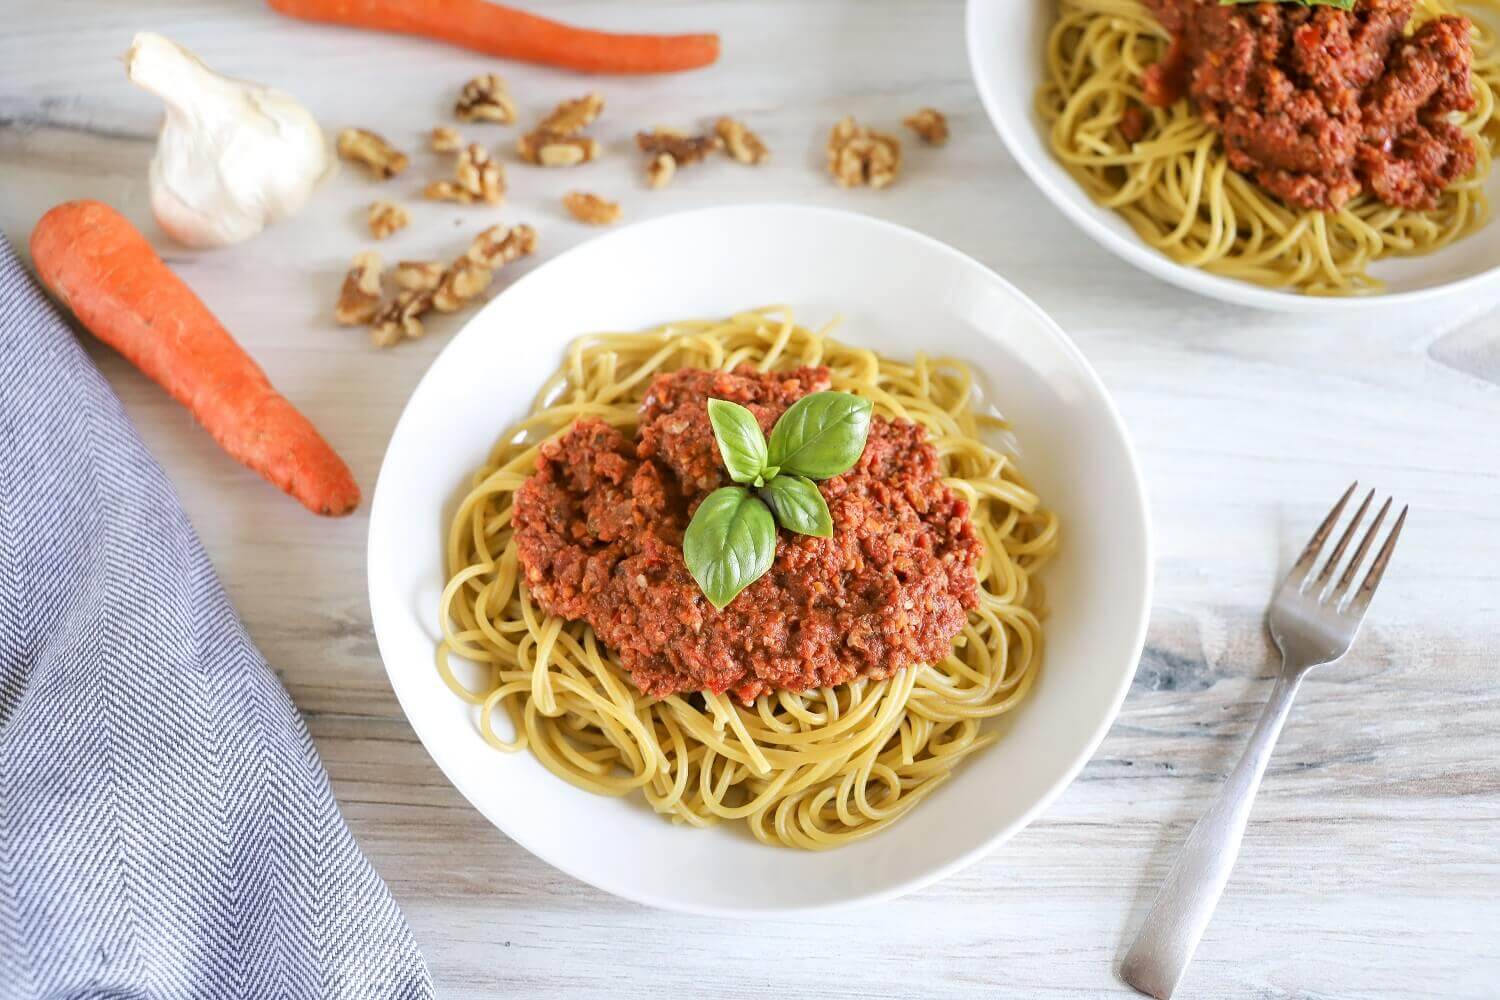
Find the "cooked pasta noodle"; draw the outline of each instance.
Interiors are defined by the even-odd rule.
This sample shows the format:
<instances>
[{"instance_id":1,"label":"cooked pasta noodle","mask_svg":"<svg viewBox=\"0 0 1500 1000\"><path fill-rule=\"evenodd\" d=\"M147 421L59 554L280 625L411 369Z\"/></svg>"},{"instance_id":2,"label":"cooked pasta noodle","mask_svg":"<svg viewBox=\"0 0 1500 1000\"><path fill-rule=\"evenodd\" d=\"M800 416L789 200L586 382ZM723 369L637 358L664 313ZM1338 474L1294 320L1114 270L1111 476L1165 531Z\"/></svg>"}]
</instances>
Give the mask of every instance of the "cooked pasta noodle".
<instances>
[{"instance_id":1,"label":"cooked pasta noodle","mask_svg":"<svg viewBox=\"0 0 1500 1000\"><path fill-rule=\"evenodd\" d=\"M1141 82L1144 71L1165 55L1171 36L1141 0L1059 0L1060 15L1046 45L1046 78L1037 95L1037 111L1048 125L1051 150L1095 200L1118 211L1146 242L1179 263L1251 282L1314 294L1343 294L1378 291L1383 284L1367 272L1370 264L1382 258L1430 253L1473 231L1486 221L1490 210L1483 189L1500 136L1500 118L1495 115L1495 93L1500 90L1500 57L1493 28L1476 16L1500 11L1496 0L1418 0L1411 27L1443 14L1469 13L1474 21L1472 79L1477 107L1464 115L1460 126L1473 136L1477 162L1471 175L1450 185L1430 212L1394 207L1360 194L1334 213L1290 207L1229 166L1220 138L1183 97L1168 108L1149 108L1147 131L1137 143L1127 142L1119 127L1128 106L1146 107Z\"/></svg>"},{"instance_id":2,"label":"cooked pasta noodle","mask_svg":"<svg viewBox=\"0 0 1500 1000\"><path fill-rule=\"evenodd\" d=\"M1034 575L1058 546L1058 518L1043 509L1007 456L982 440L984 430L1004 427L997 417L976 413L971 370L959 360L919 357L904 365L797 325L786 309L764 309L721 320L676 322L648 332L600 334L573 342L561 369L541 389L528 416L504 433L455 513L447 543L448 582L441 603L443 635L436 666L450 689L477 708L480 733L497 750L530 750L545 767L581 788L610 796L640 792L657 812L696 827L738 818L763 842L807 849L829 848L872 833L897 819L940 785L963 758L996 739L984 722L1013 709L1032 687L1041 665L1043 593ZM764 371L823 364L831 370L833 388L869 397L880 415L923 423L937 452L947 485L966 500L985 551L977 568L980 600L944 661L905 668L892 677L797 693L774 691L745 706L728 695L699 693L654 700L642 695L587 624L551 616L534 603L520 577L511 521L515 491L534 470L539 444L564 432L577 418L593 415L629 433L652 375L684 368L729 369L745 363ZM478 682L464 683L456 660L478 664Z\"/></svg>"}]
</instances>

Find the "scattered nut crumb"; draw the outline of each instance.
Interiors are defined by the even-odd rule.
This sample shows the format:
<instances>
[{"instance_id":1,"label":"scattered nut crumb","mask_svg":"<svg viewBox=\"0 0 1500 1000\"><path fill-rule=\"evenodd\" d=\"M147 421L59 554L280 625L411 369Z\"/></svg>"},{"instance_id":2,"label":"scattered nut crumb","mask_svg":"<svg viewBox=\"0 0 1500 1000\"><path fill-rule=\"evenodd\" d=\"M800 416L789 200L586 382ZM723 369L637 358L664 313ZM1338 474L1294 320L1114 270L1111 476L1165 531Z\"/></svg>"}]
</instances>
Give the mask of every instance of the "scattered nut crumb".
<instances>
[{"instance_id":1,"label":"scattered nut crumb","mask_svg":"<svg viewBox=\"0 0 1500 1000\"><path fill-rule=\"evenodd\" d=\"M661 188L671 181L679 165L687 165L704 160L710 154L724 147L724 140L717 135L690 136L678 130L657 125L649 131L637 132L636 145L650 156L646 170L647 184L653 188Z\"/></svg>"},{"instance_id":2,"label":"scattered nut crumb","mask_svg":"<svg viewBox=\"0 0 1500 1000\"><path fill-rule=\"evenodd\" d=\"M536 243L536 232L530 225L521 224L513 227L498 225L487 228L475 237L465 255L471 261L493 271L521 257L529 255L534 251Z\"/></svg>"},{"instance_id":3,"label":"scattered nut crumb","mask_svg":"<svg viewBox=\"0 0 1500 1000\"><path fill-rule=\"evenodd\" d=\"M505 191L505 180L502 165L494 159L483 145L471 142L459 155L455 168L456 182L444 181L430 183L424 190L424 196L432 200L444 200L465 203L479 201L489 204L500 203Z\"/></svg>"},{"instance_id":4,"label":"scattered nut crumb","mask_svg":"<svg viewBox=\"0 0 1500 1000\"><path fill-rule=\"evenodd\" d=\"M381 291L380 282L383 263L380 255L373 251L365 251L356 255L342 285L334 313L336 321L342 325L356 325L371 321L379 308Z\"/></svg>"},{"instance_id":5,"label":"scattered nut crumb","mask_svg":"<svg viewBox=\"0 0 1500 1000\"><path fill-rule=\"evenodd\" d=\"M608 201L592 193L574 191L566 194L563 198L564 205L570 214L579 221L592 225L609 225L619 220L622 210L618 203Z\"/></svg>"},{"instance_id":6,"label":"scattered nut crumb","mask_svg":"<svg viewBox=\"0 0 1500 1000\"><path fill-rule=\"evenodd\" d=\"M400 260L391 273L398 292L390 299L380 302L381 257L374 251L358 254L345 281L335 312L340 324L370 323L372 344L383 348L425 335L422 317L433 309L445 313L455 312L469 304L491 284L494 270L535 251L536 231L525 224L512 226L493 225L476 235L464 254L447 266L437 261Z\"/></svg>"},{"instance_id":7,"label":"scattered nut crumb","mask_svg":"<svg viewBox=\"0 0 1500 1000\"><path fill-rule=\"evenodd\" d=\"M439 284L432 294L432 306L440 312L449 313L457 311L485 289L490 283L493 274L490 269L465 257L460 257L443 273Z\"/></svg>"},{"instance_id":8,"label":"scattered nut crumb","mask_svg":"<svg viewBox=\"0 0 1500 1000\"><path fill-rule=\"evenodd\" d=\"M771 153L760 138L740 121L727 117L722 117L715 123L715 134L721 139L728 154L739 163L749 165L757 165L766 161Z\"/></svg>"},{"instance_id":9,"label":"scattered nut crumb","mask_svg":"<svg viewBox=\"0 0 1500 1000\"><path fill-rule=\"evenodd\" d=\"M406 209L400 205L389 201L377 200L369 206L367 217L368 228L375 239L383 239L408 225L410 220Z\"/></svg>"},{"instance_id":10,"label":"scattered nut crumb","mask_svg":"<svg viewBox=\"0 0 1500 1000\"><path fill-rule=\"evenodd\" d=\"M538 130L519 137L517 147L519 156L524 162L549 167L573 166L596 159L601 151L598 141L592 138L579 136L564 136L549 132Z\"/></svg>"},{"instance_id":11,"label":"scattered nut crumb","mask_svg":"<svg viewBox=\"0 0 1500 1000\"><path fill-rule=\"evenodd\" d=\"M429 145L433 152L443 153L458 152L463 146L463 139L458 130L448 126L437 126L432 129L429 135Z\"/></svg>"},{"instance_id":12,"label":"scattered nut crumb","mask_svg":"<svg viewBox=\"0 0 1500 1000\"><path fill-rule=\"evenodd\" d=\"M598 140L578 134L597 118L604 106L603 97L595 91L580 98L562 102L532 131L519 137L517 145L518 153L523 162L550 167L572 166L596 159L602 151Z\"/></svg>"},{"instance_id":13,"label":"scattered nut crumb","mask_svg":"<svg viewBox=\"0 0 1500 1000\"><path fill-rule=\"evenodd\" d=\"M594 145L589 145L548 143L541 146L538 155L542 166L571 166L594 158Z\"/></svg>"},{"instance_id":14,"label":"scattered nut crumb","mask_svg":"<svg viewBox=\"0 0 1500 1000\"><path fill-rule=\"evenodd\" d=\"M675 173L676 161L669 153L659 153L650 160L646 169L647 184L654 189L660 189L670 182Z\"/></svg>"},{"instance_id":15,"label":"scattered nut crumb","mask_svg":"<svg viewBox=\"0 0 1500 1000\"><path fill-rule=\"evenodd\" d=\"M563 137L575 136L596 119L603 110L604 102L603 96L596 92L591 92L583 97L559 103L553 111L542 120L536 131Z\"/></svg>"},{"instance_id":16,"label":"scattered nut crumb","mask_svg":"<svg viewBox=\"0 0 1500 1000\"><path fill-rule=\"evenodd\" d=\"M934 108L926 107L903 119L903 123L918 135L922 141L929 145L940 146L945 144L949 137L949 130L945 116Z\"/></svg>"},{"instance_id":17,"label":"scattered nut crumb","mask_svg":"<svg viewBox=\"0 0 1500 1000\"><path fill-rule=\"evenodd\" d=\"M435 290L443 278L445 267L440 261L412 261L404 260L398 262L393 269L392 275L395 285L404 290Z\"/></svg>"},{"instance_id":18,"label":"scattered nut crumb","mask_svg":"<svg viewBox=\"0 0 1500 1000\"><path fill-rule=\"evenodd\" d=\"M395 148L380 135L366 129L346 128L339 133L336 142L336 150L340 158L363 166L371 176L377 179L386 179L396 176L406 169L409 161L407 156Z\"/></svg>"},{"instance_id":19,"label":"scattered nut crumb","mask_svg":"<svg viewBox=\"0 0 1500 1000\"><path fill-rule=\"evenodd\" d=\"M459 184L486 204L493 204L501 201L505 190L504 172L501 164L494 160L488 149L478 143L470 143L460 155L456 167L456 174Z\"/></svg>"},{"instance_id":20,"label":"scattered nut crumb","mask_svg":"<svg viewBox=\"0 0 1500 1000\"><path fill-rule=\"evenodd\" d=\"M390 347L402 340L420 338L425 332L420 317L432 309L433 303L433 293L425 290L406 290L384 303L372 319L371 340L378 347Z\"/></svg>"},{"instance_id":21,"label":"scattered nut crumb","mask_svg":"<svg viewBox=\"0 0 1500 1000\"><path fill-rule=\"evenodd\" d=\"M465 204L474 202L474 196L460 185L452 181L435 181L429 183L423 190L424 199L439 201L450 201Z\"/></svg>"},{"instance_id":22,"label":"scattered nut crumb","mask_svg":"<svg viewBox=\"0 0 1500 1000\"><path fill-rule=\"evenodd\" d=\"M509 124L516 120L516 109L503 79L497 74L484 74L473 78L464 85L455 105L455 115L461 121L482 121Z\"/></svg>"},{"instance_id":23,"label":"scattered nut crumb","mask_svg":"<svg viewBox=\"0 0 1500 1000\"><path fill-rule=\"evenodd\" d=\"M642 151L655 156L666 153L672 156L678 166L684 166L703 160L711 153L723 148L724 141L716 135L688 136L678 131L658 126L649 131L636 133L636 144Z\"/></svg>"},{"instance_id":24,"label":"scattered nut crumb","mask_svg":"<svg viewBox=\"0 0 1500 1000\"><path fill-rule=\"evenodd\" d=\"M896 137L861 127L851 115L837 123L831 130L827 145L827 168L841 187L867 186L881 189L894 181L900 166L900 142Z\"/></svg>"}]
</instances>

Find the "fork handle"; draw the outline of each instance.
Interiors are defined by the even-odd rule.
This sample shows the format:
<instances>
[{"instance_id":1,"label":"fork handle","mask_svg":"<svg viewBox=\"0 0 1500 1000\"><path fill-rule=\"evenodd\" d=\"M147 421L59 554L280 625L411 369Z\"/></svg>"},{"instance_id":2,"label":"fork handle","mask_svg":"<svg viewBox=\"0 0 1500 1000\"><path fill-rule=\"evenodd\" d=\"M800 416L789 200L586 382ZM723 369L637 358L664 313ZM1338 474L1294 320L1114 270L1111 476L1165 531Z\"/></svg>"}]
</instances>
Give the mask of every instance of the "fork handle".
<instances>
[{"instance_id":1,"label":"fork handle","mask_svg":"<svg viewBox=\"0 0 1500 1000\"><path fill-rule=\"evenodd\" d=\"M1299 685L1303 672L1283 667L1249 741L1249 745L1206 813L1197 822L1171 868L1121 968L1121 977L1137 991L1160 1000L1167 1000L1179 982L1209 922L1235 863L1254 799Z\"/></svg>"}]
</instances>

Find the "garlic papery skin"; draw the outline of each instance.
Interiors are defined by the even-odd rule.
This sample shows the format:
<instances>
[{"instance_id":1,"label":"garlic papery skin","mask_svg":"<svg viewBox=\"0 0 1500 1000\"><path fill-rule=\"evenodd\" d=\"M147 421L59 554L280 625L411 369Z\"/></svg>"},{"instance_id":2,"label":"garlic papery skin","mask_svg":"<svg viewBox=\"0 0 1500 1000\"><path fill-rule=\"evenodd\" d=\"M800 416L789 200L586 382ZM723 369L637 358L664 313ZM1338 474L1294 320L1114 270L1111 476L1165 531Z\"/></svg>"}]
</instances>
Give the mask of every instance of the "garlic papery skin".
<instances>
[{"instance_id":1,"label":"garlic papery skin","mask_svg":"<svg viewBox=\"0 0 1500 1000\"><path fill-rule=\"evenodd\" d=\"M299 211L335 162L315 118L292 97L278 90L217 74L188 50L162 36L145 32L137 34L125 58L128 79L164 100L166 115L149 172L150 200L155 217L168 235L188 246L200 249L246 241L264 228Z\"/></svg>"}]
</instances>

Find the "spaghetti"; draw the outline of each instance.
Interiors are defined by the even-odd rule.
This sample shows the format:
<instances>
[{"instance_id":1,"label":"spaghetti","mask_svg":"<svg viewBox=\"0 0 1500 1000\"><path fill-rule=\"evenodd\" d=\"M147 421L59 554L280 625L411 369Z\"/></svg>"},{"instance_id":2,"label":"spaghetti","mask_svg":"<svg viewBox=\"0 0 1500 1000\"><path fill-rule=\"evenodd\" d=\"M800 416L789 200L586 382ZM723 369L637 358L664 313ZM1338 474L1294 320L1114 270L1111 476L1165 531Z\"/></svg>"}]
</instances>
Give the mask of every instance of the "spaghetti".
<instances>
[{"instance_id":1,"label":"spaghetti","mask_svg":"<svg viewBox=\"0 0 1500 1000\"><path fill-rule=\"evenodd\" d=\"M1383 284L1367 272L1370 264L1385 257L1427 254L1466 235L1487 221L1489 209L1483 189L1500 136L1500 119L1495 116L1495 93L1500 90L1500 58L1494 31L1476 18L1471 32L1473 107L1457 124L1472 137L1477 161L1472 173L1448 186L1430 211L1395 207L1365 193L1330 212L1290 207L1229 166L1220 135L1183 97L1167 108L1149 108L1139 141L1129 142L1121 126L1128 114L1138 115L1146 103L1142 82L1147 69L1165 58L1172 37L1141 0L1060 0L1060 16L1046 45L1046 80L1036 96L1037 110L1050 127L1049 142L1054 153L1097 202L1117 210L1146 242L1179 263L1255 283L1313 294L1345 294L1379 291ZM1418 0L1409 30L1439 16L1462 12L1447 0ZM1500 12L1497 0L1475 0L1459 5L1477 14Z\"/></svg>"},{"instance_id":2,"label":"spaghetti","mask_svg":"<svg viewBox=\"0 0 1500 1000\"><path fill-rule=\"evenodd\" d=\"M973 374L961 361L920 357L905 365L797 325L785 309L764 309L721 320L677 322L646 332L590 335L572 343L562 368L542 387L527 418L504 432L455 513L447 541L448 582L442 596L437 669L454 693L476 707L481 736L499 751L530 751L553 773L590 792L619 796L640 791L657 812L696 827L741 818L762 842L806 849L826 849L871 834L896 820L939 786L962 759L997 738L983 723L1016 707L1035 681L1042 657L1043 590L1033 576L1058 546L1058 518L1043 509L1008 457L982 440L984 429L1004 428L999 418L974 412ZM831 370L833 388L871 398L879 415L922 423L939 456L945 483L968 502L984 551L977 568L980 599L944 660L901 669L892 677L800 692L772 691L747 704L704 691L653 700L637 691L617 659L586 624L549 615L534 602L520 577L511 519L515 492L533 471L540 443L563 434L579 417L593 417L629 432L652 376L684 368L728 370L744 363L766 372L819 364ZM476 682L458 677L458 659L477 665ZM502 715L514 733L498 731Z\"/></svg>"}]
</instances>

